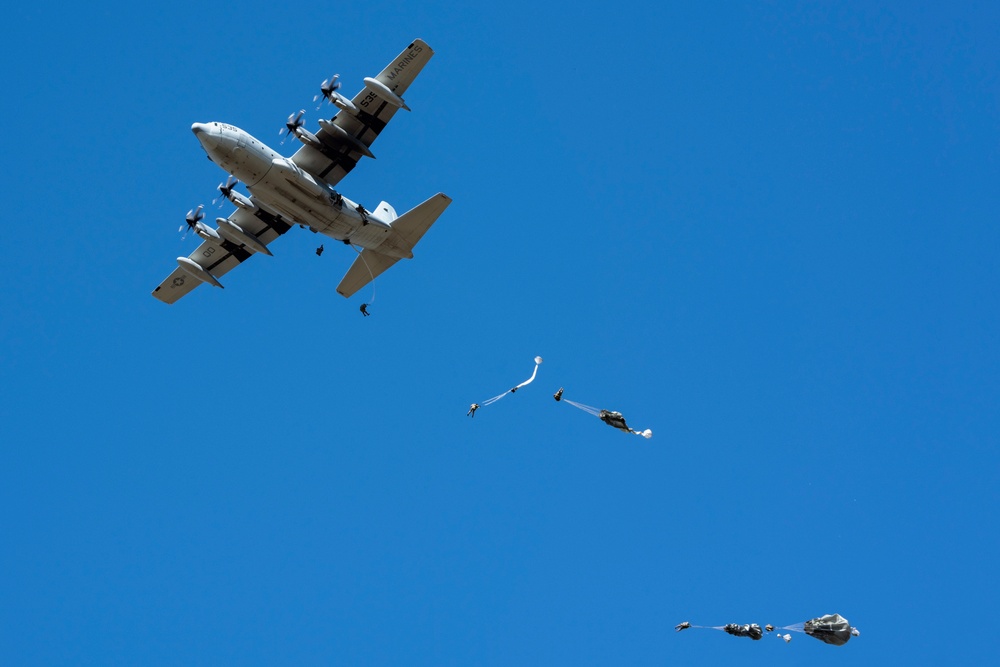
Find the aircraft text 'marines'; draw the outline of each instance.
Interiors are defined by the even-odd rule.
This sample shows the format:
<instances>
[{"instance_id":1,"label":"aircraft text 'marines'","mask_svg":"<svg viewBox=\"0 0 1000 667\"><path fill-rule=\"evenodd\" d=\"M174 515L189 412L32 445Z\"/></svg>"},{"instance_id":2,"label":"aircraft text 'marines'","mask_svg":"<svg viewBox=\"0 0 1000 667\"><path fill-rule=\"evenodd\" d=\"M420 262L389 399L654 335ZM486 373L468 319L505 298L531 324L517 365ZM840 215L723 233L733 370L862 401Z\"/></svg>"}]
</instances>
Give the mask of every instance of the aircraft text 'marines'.
<instances>
[{"instance_id":1,"label":"aircraft text 'marines'","mask_svg":"<svg viewBox=\"0 0 1000 667\"><path fill-rule=\"evenodd\" d=\"M413 61L422 50L422 49L419 45L415 45L404 58L397 62L396 66L391 72L387 72L386 76L389 80L393 80L397 75L403 71L409 63Z\"/></svg>"}]
</instances>

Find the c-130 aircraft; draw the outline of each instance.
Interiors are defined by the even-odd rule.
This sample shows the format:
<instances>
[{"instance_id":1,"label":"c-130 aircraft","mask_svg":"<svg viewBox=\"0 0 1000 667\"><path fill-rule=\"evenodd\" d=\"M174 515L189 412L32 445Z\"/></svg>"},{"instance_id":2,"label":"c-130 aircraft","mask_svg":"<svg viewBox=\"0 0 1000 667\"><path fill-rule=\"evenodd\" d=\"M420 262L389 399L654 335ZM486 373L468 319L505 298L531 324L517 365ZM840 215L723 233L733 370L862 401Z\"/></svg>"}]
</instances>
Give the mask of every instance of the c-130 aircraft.
<instances>
[{"instance_id":1,"label":"c-130 aircraft","mask_svg":"<svg viewBox=\"0 0 1000 667\"><path fill-rule=\"evenodd\" d=\"M231 179L218 188L237 208L228 218L217 218L217 229L203 223L202 205L187 214L188 227L204 240L190 256L177 258L178 266L151 294L170 305L204 282L221 288L220 277L255 253L271 255L268 244L296 224L344 243L363 248L337 288L337 292L348 298L399 260L413 257L413 248L453 200L440 192L398 218L393 207L383 201L371 212L332 189L365 156L375 158L369 148L399 108L409 110L402 96L434 53L424 41L417 39L376 76L364 79L364 88L351 100L338 93L337 77L324 81L320 92L340 110L331 120L319 120L320 130L315 134L303 128L302 113L290 116L285 128L304 145L288 159L236 126L217 122L192 124L192 129L211 160L248 187L249 197L233 190L238 181Z\"/></svg>"}]
</instances>

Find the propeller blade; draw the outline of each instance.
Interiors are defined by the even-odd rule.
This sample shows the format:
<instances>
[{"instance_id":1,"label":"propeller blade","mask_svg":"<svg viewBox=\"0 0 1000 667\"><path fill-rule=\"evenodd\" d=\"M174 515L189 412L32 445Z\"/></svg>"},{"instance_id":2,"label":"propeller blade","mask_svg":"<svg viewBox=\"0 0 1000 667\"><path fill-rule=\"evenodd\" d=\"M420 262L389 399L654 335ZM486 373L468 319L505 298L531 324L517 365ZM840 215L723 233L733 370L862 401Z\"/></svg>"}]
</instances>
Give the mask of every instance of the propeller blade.
<instances>
[{"instance_id":1,"label":"propeller blade","mask_svg":"<svg viewBox=\"0 0 1000 667\"><path fill-rule=\"evenodd\" d=\"M189 230L195 229L198 223L204 218L203 205L199 205L196 209L189 210L185 217L185 222L187 225ZM185 239L186 237L186 231L185 233Z\"/></svg>"},{"instance_id":2,"label":"propeller blade","mask_svg":"<svg viewBox=\"0 0 1000 667\"><path fill-rule=\"evenodd\" d=\"M336 74L329 79L325 79L322 83L320 89L320 95L314 96L314 101L319 101L320 101L320 105L317 110L322 106L323 101L329 101L334 104L333 94L342 86L339 81L340 75ZM323 100L319 100L322 96Z\"/></svg>"},{"instance_id":3,"label":"propeller blade","mask_svg":"<svg viewBox=\"0 0 1000 667\"><path fill-rule=\"evenodd\" d=\"M288 119L285 125L285 130L282 131L286 138L291 135L296 133L296 132L304 123L302 117L306 111L302 108L298 113L289 115ZM284 144L284 140L280 143Z\"/></svg>"},{"instance_id":4,"label":"propeller blade","mask_svg":"<svg viewBox=\"0 0 1000 667\"><path fill-rule=\"evenodd\" d=\"M221 207L223 199L230 199L233 188L240 182L232 175L227 178L226 183L221 183L216 187L221 194L221 197L216 197L212 202L214 205L217 201L220 208Z\"/></svg>"}]
</instances>

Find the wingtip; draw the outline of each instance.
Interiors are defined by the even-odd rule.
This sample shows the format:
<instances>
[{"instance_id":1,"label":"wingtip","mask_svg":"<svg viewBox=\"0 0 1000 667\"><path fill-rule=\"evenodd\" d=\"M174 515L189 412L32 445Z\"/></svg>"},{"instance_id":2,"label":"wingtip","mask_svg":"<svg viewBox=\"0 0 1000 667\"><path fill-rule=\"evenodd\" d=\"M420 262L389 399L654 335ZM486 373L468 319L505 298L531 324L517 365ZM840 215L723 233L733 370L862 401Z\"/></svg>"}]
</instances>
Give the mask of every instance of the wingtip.
<instances>
[{"instance_id":1,"label":"wingtip","mask_svg":"<svg viewBox=\"0 0 1000 667\"><path fill-rule=\"evenodd\" d=\"M413 48L413 46L418 45L429 50L433 55L434 51L433 48L429 46L426 41L421 38L415 38L411 44L409 48Z\"/></svg>"}]
</instances>

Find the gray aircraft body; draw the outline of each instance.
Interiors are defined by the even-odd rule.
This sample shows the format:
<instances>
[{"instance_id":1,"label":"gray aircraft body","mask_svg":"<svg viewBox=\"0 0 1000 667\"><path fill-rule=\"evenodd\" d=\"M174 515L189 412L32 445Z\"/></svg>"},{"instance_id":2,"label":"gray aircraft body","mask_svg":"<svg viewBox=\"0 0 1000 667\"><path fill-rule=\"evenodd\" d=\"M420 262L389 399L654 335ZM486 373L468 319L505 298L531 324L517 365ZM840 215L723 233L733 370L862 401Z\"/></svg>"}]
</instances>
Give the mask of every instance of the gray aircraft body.
<instances>
[{"instance_id":1,"label":"gray aircraft body","mask_svg":"<svg viewBox=\"0 0 1000 667\"><path fill-rule=\"evenodd\" d=\"M434 52L418 38L377 76L364 79L364 89L351 100L337 93L336 77L323 83L322 95L340 109L331 120L320 119L317 133L304 129L301 114L289 116L286 130L304 145L293 155L287 158L240 128L222 122L194 123L192 129L210 159L247 187L249 196L235 191L233 179L219 189L237 208L228 218L216 218L216 228L203 222L202 206L188 213L187 224L204 242L189 256L176 258L178 266L153 292L154 297L171 304L204 282L222 288L219 278L254 254L272 255L268 245L295 225L362 249L336 290L348 298L400 259L413 258L413 248L452 201L440 192L399 217L391 205L383 201L370 211L333 189L363 157L375 158L369 148L398 109L409 109L402 96Z\"/></svg>"}]
</instances>

